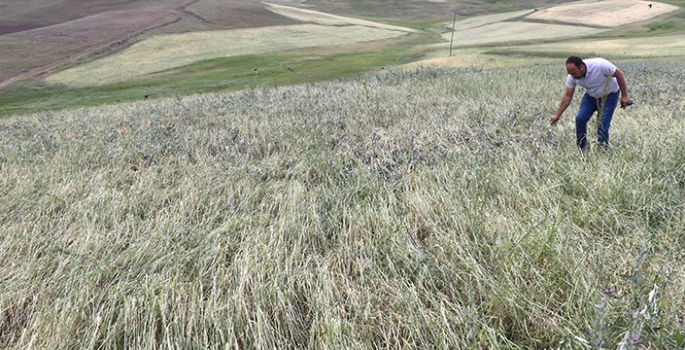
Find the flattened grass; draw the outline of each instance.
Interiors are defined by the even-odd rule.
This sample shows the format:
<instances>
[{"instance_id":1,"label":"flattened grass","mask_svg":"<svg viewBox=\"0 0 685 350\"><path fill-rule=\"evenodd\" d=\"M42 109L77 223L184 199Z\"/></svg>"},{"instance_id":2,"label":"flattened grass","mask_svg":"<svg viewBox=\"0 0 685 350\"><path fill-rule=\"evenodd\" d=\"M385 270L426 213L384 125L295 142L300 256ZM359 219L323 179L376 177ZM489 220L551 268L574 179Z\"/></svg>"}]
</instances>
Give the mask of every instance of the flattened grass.
<instances>
[{"instance_id":1,"label":"flattened grass","mask_svg":"<svg viewBox=\"0 0 685 350\"><path fill-rule=\"evenodd\" d=\"M680 63L616 62L626 73L636 105L617 112L612 129L612 150L577 153L571 112L554 128L547 124L562 95L565 72L560 64L512 69L423 69L374 75L345 81L262 88L55 112L45 112L0 121L0 342L7 349L134 348L455 348L556 348L565 339L600 340L605 348L617 348L628 330L640 335L640 345L649 348L681 348L685 246L685 153L680 80L684 70ZM648 297L655 284L659 286L655 310Z\"/></svg>"}]
</instances>

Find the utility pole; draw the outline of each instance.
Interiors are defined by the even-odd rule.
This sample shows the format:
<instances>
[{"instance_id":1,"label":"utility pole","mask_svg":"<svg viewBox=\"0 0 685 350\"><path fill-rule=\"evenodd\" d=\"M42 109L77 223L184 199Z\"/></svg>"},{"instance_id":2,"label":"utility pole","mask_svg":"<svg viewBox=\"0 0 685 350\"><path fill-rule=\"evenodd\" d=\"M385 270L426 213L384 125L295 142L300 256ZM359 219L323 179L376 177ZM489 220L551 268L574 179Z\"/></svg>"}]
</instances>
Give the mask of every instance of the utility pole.
<instances>
[{"instance_id":1,"label":"utility pole","mask_svg":"<svg viewBox=\"0 0 685 350\"><path fill-rule=\"evenodd\" d=\"M455 28L456 19L457 13L457 9L455 9L453 10L454 14L454 17L452 31L451 39L450 44L450 51L449 55L451 58L452 52L452 47L454 34Z\"/></svg>"}]
</instances>

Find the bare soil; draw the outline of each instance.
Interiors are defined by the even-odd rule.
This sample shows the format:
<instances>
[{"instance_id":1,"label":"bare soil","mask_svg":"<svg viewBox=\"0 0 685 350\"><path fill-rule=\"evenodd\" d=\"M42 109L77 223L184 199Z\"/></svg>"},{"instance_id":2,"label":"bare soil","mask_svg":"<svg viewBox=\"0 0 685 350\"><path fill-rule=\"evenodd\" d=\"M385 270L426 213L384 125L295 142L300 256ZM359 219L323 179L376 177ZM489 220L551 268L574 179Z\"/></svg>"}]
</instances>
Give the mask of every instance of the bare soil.
<instances>
[{"instance_id":1,"label":"bare soil","mask_svg":"<svg viewBox=\"0 0 685 350\"><path fill-rule=\"evenodd\" d=\"M12 33L25 31L41 27L40 25L29 24L19 23L0 23L0 35L10 34Z\"/></svg>"}]
</instances>

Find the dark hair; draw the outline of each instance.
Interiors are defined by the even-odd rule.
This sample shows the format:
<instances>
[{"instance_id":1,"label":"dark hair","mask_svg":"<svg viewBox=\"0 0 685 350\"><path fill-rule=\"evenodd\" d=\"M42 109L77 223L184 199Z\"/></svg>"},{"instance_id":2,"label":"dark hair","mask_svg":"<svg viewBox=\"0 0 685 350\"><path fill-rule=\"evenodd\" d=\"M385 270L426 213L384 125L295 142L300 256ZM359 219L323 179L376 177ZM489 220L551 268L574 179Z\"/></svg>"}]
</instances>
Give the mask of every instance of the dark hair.
<instances>
[{"instance_id":1,"label":"dark hair","mask_svg":"<svg viewBox=\"0 0 685 350\"><path fill-rule=\"evenodd\" d=\"M566 64L566 65L571 64L573 64L578 68L582 67L580 66L585 64L581 58L576 56L571 56L567 59Z\"/></svg>"}]
</instances>

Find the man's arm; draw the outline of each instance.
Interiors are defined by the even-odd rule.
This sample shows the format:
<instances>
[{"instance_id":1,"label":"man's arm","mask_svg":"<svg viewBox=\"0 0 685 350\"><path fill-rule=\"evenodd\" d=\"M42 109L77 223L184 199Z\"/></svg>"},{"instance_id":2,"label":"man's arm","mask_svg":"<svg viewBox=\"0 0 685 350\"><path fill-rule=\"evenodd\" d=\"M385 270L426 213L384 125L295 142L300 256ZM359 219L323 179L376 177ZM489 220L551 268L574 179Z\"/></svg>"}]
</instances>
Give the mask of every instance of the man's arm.
<instances>
[{"instance_id":1,"label":"man's arm","mask_svg":"<svg viewBox=\"0 0 685 350\"><path fill-rule=\"evenodd\" d=\"M563 97L559 107L557 111L550 120L550 124L554 125L558 122L561 117L561 116L570 104L572 100L574 93L575 89L567 87L566 91Z\"/></svg>"},{"instance_id":2,"label":"man's arm","mask_svg":"<svg viewBox=\"0 0 685 350\"><path fill-rule=\"evenodd\" d=\"M620 69L616 68L616 70L614 74L613 75L616 79L620 89L621 93L621 98L620 103L622 108L625 108L630 100L630 98L627 91L627 85L624 74L623 73Z\"/></svg>"}]
</instances>

